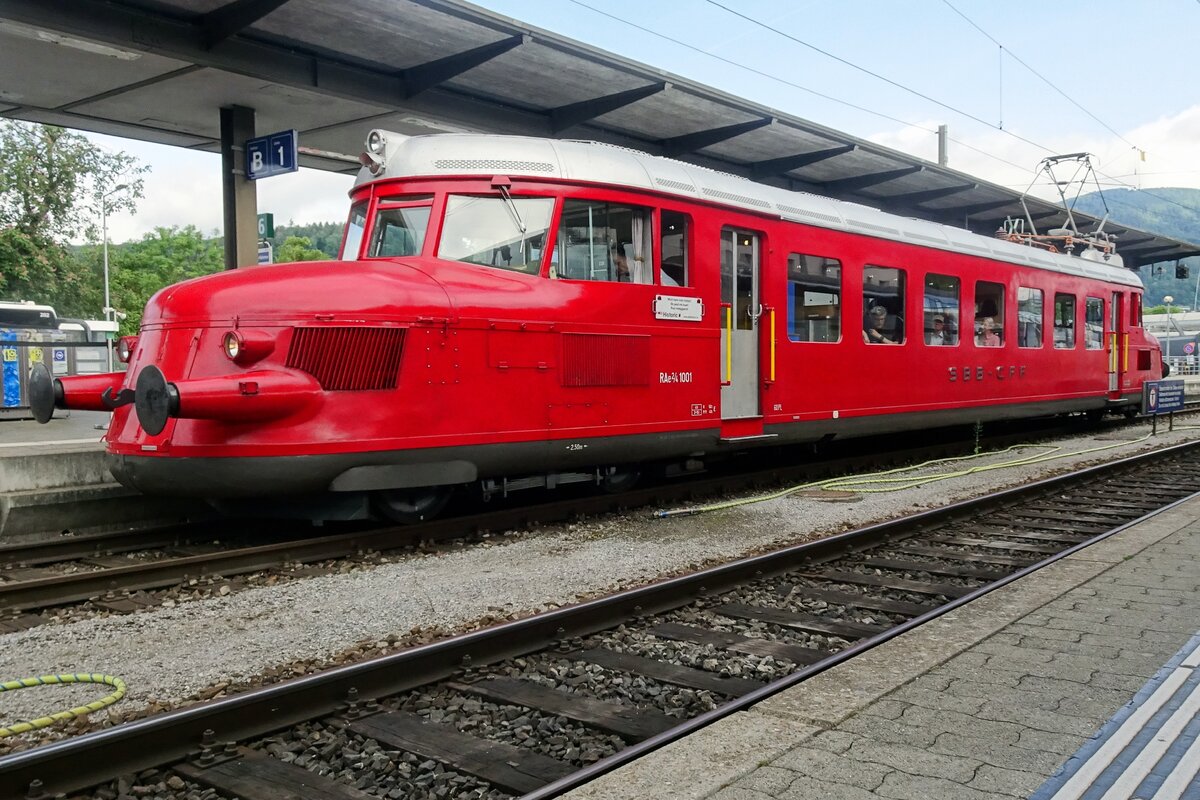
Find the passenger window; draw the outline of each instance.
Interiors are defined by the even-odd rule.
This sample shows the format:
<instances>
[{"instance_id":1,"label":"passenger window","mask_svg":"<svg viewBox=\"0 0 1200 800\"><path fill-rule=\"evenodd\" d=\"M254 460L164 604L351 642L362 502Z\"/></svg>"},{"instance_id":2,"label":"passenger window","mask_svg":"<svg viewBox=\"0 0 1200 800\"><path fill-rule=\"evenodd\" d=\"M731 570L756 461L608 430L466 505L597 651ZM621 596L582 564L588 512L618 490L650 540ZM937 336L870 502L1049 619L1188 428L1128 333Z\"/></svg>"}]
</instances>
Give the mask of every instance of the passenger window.
<instances>
[{"instance_id":1,"label":"passenger window","mask_svg":"<svg viewBox=\"0 0 1200 800\"><path fill-rule=\"evenodd\" d=\"M448 199L438 250L438 257L473 264L535 274L539 272L555 200L546 198L451 195Z\"/></svg>"},{"instance_id":2,"label":"passenger window","mask_svg":"<svg viewBox=\"0 0 1200 800\"><path fill-rule=\"evenodd\" d=\"M836 342L840 340L841 262L837 259L792 253L788 257L788 333L790 341L805 342Z\"/></svg>"},{"instance_id":3,"label":"passenger window","mask_svg":"<svg viewBox=\"0 0 1200 800\"><path fill-rule=\"evenodd\" d=\"M339 258L343 260L357 260L366 224L367 202L360 202L352 206L344 235Z\"/></svg>"},{"instance_id":4,"label":"passenger window","mask_svg":"<svg viewBox=\"0 0 1200 800\"><path fill-rule=\"evenodd\" d=\"M1055 294L1054 348L1059 349L1073 349L1075 345L1075 309L1076 299L1073 295L1061 294Z\"/></svg>"},{"instance_id":5,"label":"passenger window","mask_svg":"<svg viewBox=\"0 0 1200 800\"><path fill-rule=\"evenodd\" d=\"M1104 302L1102 298L1087 297L1085 303L1085 348L1089 350L1103 348L1104 315Z\"/></svg>"},{"instance_id":6,"label":"passenger window","mask_svg":"<svg viewBox=\"0 0 1200 800\"><path fill-rule=\"evenodd\" d=\"M977 347L999 347L1003 346L1004 328L1004 285L980 280L975 286L975 342Z\"/></svg>"},{"instance_id":7,"label":"passenger window","mask_svg":"<svg viewBox=\"0 0 1200 800\"><path fill-rule=\"evenodd\" d=\"M367 254L372 257L392 257L417 255L421 253L431 210L430 205L382 208L377 211L372 231L372 240Z\"/></svg>"},{"instance_id":8,"label":"passenger window","mask_svg":"<svg viewBox=\"0 0 1200 800\"><path fill-rule=\"evenodd\" d=\"M866 265L863 272L863 341L872 344L899 344L904 342L905 272L899 269Z\"/></svg>"},{"instance_id":9,"label":"passenger window","mask_svg":"<svg viewBox=\"0 0 1200 800\"><path fill-rule=\"evenodd\" d=\"M558 253L555 260L557 277L566 279L651 284L654 279L651 239L651 216L648 209L629 205L581 200L568 200L564 203L558 239Z\"/></svg>"},{"instance_id":10,"label":"passenger window","mask_svg":"<svg viewBox=\"0 0 1200 800\"><path fill-rule=\"evenodd\" d=\"M1040 348L1043 342L1044 308L1042 290L1025 287L1018 287L1017 345L1022 348Z\"/></svg>"},{"instance_id":11,"label":"passenger window","mask_svg":"<svg viewBox=\"0 0 1200 800\"><path fill-rule=\"evenodd\" d=\"M660 216L661 232L660 243L661 247L660 284L664 286L689 286L689 217L679 212L663 210Z\"/></svg>"},{"instance_id":12,"label":"passenger window","mask_svg":"<svg viewBox=\"0 0 1200 800\"><path fill-rule=\"evenodd\" d=\"M933 346L957 345L959 341L958 309L960 308L960 280L956 277L934 274L926 274L925 283L924 310L924 332L926 344Z\"/></svg>"}]
</instances>

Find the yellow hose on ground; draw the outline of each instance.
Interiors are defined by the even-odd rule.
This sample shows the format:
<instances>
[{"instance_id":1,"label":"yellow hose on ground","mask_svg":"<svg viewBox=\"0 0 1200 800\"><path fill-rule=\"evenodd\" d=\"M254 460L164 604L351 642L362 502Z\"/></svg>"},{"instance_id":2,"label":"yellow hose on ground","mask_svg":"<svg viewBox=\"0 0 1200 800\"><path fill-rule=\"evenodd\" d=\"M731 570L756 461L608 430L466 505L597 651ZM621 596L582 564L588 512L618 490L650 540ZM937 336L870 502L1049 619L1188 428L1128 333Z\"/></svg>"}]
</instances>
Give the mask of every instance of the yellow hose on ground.
<instances>
[{"instance_id":1,"label":"yellow hose on ground","mask_svg":"<svg viewBox=\"0 0 1200 800\"><path fill-rule=\"evenodd\" d=\"M944 480L995 470L1041 463L1103 451L1146 441L1152 434L1147 434L1143 437L1066 453L1059 453L1062 447L1054 445L1017 445L993 452L931 460L917 464L864 475L830 479L794 486L764 495L691 508L657 511L654 516L661 518L705 513L782 498L801 490L836 490L863 493L884 493L914 488ZM1012 460L927 476L915 476L887 477L903 473L909 473L935 465L974 460L1030 448L1050 451Z\"/></svg>"},{"instance_id":2,"label":"yellow hose on ground","mask_svg":"<svg viewBox=\"0 0 1200 800\"><path fill-rule=\"evenodd\" d=\"M100 710L119 701L126 694L126 684L120 677L96 673L77 673L75 674L58 674L24 678L0 683L0 692L4 692L45 685L84 683L94 683L107 685L113 687L114 691L103 698L88 704L27 721L20 722L8 727L0 727L0 738L47 727L57 722L76 718L83 715Z\"/></svg>"}]
</instances>

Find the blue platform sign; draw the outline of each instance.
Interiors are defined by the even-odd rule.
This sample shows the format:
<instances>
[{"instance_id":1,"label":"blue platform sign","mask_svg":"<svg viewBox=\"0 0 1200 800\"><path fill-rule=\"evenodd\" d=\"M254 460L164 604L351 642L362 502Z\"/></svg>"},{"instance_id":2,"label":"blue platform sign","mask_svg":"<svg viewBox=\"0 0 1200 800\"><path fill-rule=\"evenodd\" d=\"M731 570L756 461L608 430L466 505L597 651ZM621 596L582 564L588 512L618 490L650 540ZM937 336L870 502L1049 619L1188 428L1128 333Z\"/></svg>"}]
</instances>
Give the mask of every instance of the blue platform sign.
<instances>
[{"instance_id":1,"label":"blue platform sign","mask_svg":"<svg viewBox=\"0 0 1200 800\"><path fill-rule=\"evenodd\" d=\"M246 164L246 174L248 179L255 180L298 170L298 132L293 129L247 140L245 144Z\"/></svg>"},{"instance_id":2,"label":"blue platform sign","mask_svg":"<svg viewBox=\"0 0 1200 800\"><path fill-rule=\"evenodd\" d=\"M1154 415L1184 410L1184 380L1161 380L1159 381L1146 381L1143 385L1143 413Z\"/></svg>"}]
</instances>

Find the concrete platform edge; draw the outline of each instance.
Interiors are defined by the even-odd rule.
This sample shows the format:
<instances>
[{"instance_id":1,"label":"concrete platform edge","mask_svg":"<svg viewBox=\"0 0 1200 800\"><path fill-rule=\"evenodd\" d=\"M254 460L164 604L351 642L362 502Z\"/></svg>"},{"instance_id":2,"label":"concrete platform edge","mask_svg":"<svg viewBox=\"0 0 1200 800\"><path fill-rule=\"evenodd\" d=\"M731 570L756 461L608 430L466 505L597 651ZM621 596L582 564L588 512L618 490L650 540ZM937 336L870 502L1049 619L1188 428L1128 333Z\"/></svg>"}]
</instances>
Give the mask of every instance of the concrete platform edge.
<instances>
[{"instance_id":1,"label":"concrete platform edge","mask_svg":"<svg viewBox=\"0 0 1200 800\"><path fill-rule=\"evenodd\" d=\"M1050 602L1195 522L1196 509L1193 498L1055 563L823 673L744 712L732 716L563 796L572 800L610 800L647 797L706 799L776 756L825 731Z\"/></svg>"}]
</instances>

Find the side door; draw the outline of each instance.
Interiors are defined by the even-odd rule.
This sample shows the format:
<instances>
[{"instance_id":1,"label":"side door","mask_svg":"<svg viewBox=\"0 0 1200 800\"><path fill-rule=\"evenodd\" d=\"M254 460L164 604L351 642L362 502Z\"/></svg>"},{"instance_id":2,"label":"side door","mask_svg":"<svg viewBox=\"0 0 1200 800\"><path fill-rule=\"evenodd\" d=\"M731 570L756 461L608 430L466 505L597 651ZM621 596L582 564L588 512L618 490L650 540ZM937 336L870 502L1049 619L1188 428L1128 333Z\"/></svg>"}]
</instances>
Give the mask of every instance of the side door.
<instances>
[{"instance_id":1,"label":"side door","mask_svg":"<svg viewBox=\"0 0 1200 800\"><path fill-rule=\"evenodd\" d=\"M1125 292L1112 292L1108 316L1109 362L1109 391L1114 397L1119 396L1122 384L1122 376L1128 369L1128 332L1125 321L1124 304Z\"/></svg>"},{"instance_id":2,"label":"side door","mask_svg":"<svg viewBox=\"0 0 1200 800\"><path fill-rule=\"evenodd\" d=\"M722 329L721 336L721 417L725 420L760 417L760 338L759 323L763 309L760 300L761 236L754 232L730 227L722 228L720 244Z\"/></svg>"}]
</instances>

